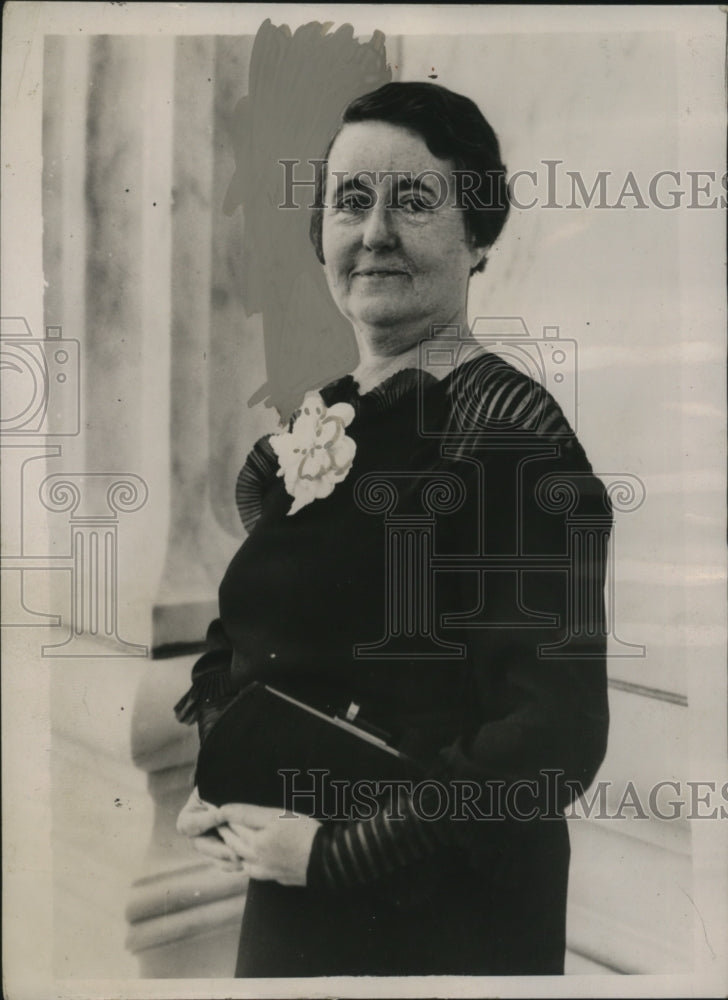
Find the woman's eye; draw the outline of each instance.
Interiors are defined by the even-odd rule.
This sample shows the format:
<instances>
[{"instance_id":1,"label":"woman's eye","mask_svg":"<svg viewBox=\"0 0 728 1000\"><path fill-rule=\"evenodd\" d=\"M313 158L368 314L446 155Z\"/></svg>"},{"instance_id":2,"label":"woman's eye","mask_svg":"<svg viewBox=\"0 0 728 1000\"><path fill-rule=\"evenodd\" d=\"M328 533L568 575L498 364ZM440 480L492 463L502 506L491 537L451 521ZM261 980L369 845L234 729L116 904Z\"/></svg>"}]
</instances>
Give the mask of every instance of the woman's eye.
<instances>
[{"instance_id":1,"label":"woman's eye","mask_svg":"<svg viewBox=\"0 0 728 1000\"><path fill-rule=\"evenodd\" d=\"M373 200L371 196L364 192L353 193L348 194L337 200L335 206L338 210L352 212L368 211L372 206Z\"/></svg>"},{"instance_id":2,"label":"woman's eye","mask_svg":"<svg viewBox=\"0 0 728 1000\"><path fill-rule=\"evenodd\" d=\"M431 211L434 206L429 203L427 195L411 193L400 198L400 205L406 212L415 213Z\"/></svg>"}]
</instances>

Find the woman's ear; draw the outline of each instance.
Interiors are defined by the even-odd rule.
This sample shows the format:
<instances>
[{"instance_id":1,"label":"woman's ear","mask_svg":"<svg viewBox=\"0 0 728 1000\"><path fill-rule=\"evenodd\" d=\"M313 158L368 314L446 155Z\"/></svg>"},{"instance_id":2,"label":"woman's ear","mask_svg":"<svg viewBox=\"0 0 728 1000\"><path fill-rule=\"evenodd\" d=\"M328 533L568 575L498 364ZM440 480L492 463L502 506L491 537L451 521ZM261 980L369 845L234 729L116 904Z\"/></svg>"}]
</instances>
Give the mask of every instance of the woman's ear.
<instances>
[{"instance_id":1,"label":"woman's ear","mask_svg":"<svg viewBox=\"0 0 728 1000\"><path fill-rule=\"evenodd\" d=\"M471 276L476 273L484 272L488 258L487 251L487 247L473 245L471 252L471 258L473 262L470 272Z\"/></svg>"},{"instance_id":2,"label":"woman's ear","mask_svg":"<svg viewBox=\"0 0 728 1000\"><path fill-rule=\"evenodd\" d=\"M473 235L470 233L469 242L470 246L471 266L470 274L481 272L485 269L489 247L478 243Z\"/></svg>"}]
</instances>

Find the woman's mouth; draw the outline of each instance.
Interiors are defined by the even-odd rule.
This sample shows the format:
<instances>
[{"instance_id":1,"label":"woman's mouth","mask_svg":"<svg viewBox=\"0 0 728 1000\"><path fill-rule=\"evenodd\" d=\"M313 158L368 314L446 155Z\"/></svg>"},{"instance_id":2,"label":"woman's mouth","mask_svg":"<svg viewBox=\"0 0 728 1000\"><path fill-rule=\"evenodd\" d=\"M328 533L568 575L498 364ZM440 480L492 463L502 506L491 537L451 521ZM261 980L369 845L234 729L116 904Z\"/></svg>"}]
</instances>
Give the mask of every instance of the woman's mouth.
<instances>
[{"instance_id":1,"label":"woman's mouth","mask_svg":"<svg viewBox=\"0 0 728 1000\"><path fill-rule=\"evenodd\" d=\"M356 270L352 274L353 277L363 277L367 278L374 277L380 278L391 277L399 277L406 276L408 272L397 269L390 269L368 268Z\"/></svg>"}]
</instances>

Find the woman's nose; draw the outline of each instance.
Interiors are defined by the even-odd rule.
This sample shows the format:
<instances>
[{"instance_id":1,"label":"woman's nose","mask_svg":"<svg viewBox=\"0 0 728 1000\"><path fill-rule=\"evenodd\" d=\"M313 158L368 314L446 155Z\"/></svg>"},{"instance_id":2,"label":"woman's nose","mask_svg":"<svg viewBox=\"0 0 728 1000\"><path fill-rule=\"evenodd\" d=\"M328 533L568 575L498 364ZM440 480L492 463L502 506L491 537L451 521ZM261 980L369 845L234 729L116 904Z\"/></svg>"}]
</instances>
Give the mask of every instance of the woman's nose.
<instances>
[{"instance_id":1,"label":"woman's nose","mask_svg":"<svg viewBox=\"0 0 728 1000\"><path fill-rule=\"evenodd\" d=\"M388 208L384 199L380 196L377 201L366 214L362 238L364 244L368 249L375 250L390 248L396 244L398 238L394 216L395 213Z\"/></svg>"}]
</instances>

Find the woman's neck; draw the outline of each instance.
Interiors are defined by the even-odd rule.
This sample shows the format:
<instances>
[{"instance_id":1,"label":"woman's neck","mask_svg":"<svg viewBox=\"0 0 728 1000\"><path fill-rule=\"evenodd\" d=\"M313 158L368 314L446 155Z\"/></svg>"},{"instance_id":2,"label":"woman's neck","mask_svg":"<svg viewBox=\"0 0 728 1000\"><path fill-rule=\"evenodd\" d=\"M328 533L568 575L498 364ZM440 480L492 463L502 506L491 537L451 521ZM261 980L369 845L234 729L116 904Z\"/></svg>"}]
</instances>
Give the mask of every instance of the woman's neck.
<instances>
[{"instance_id":1,"label":"woman's neck","mask_svg":"<svg viewBox=\"0 0 728 1000\"><path fill-rule=\"evenodd\" d=\"M379 385L392 375L401 370L420 367L419 344L401 353L392 356L372 354L361 356L359 363L352 374L359 386L361 392L367 392Z\"/></svg>"},{"instance_id":2,"label":"woman's neck","mask_svg":"<svg viewBox=\"0 0 728 1000\"><path fill-rule=\"evenodd\" d=\"M398 371L414 368L423 368L439 379L446 375L446 369L441 364L430 367L421 350L422 340L433 341L452 338L452 326L448 325L442 334L431 335L424 333L402 351L392 352L382 350L373 345L370 338L357 335L360 356L358 365L352 374L363 394L379 385ZM473 345L477 343L472 337L467 324L459 324L459 343Z\"/></svg>"}]
</instances>

